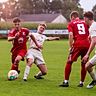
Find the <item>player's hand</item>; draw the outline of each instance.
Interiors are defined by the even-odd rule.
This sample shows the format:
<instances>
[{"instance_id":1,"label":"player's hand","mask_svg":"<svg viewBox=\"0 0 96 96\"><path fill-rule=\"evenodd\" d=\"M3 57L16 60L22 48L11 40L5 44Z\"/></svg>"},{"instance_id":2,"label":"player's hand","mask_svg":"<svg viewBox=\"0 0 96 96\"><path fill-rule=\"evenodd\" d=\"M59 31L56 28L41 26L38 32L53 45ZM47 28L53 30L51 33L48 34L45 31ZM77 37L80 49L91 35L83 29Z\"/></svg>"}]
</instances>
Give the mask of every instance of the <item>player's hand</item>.
<instances>
[{"instance_id":1,"label":"player's hand","mask_svg":"<svg viewBox=\"0 0 96 96\"><path fill-rule=\"evenodd\" d=\"M88 63L87 62L89 58L88 54L87 56L86 54L82 59L83 64L84 63Z\"/></svg>"}]
</instances>

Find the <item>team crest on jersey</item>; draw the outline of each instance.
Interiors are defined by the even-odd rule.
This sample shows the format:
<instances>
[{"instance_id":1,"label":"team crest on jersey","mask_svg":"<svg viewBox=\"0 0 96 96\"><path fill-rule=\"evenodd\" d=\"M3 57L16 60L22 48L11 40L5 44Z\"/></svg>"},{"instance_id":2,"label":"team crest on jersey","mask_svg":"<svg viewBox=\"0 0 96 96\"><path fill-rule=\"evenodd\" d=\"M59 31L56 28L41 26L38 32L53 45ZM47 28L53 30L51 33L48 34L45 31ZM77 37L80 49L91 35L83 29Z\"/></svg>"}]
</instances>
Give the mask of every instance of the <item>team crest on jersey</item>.
<instances>
[{"instance_id":1,"label":"team crest on jersey","mask_svg":"<svg viewBox=\"0 0 96 96\"><path fill-rule=\"evenodd\" d=\"M19 43L23 43L24 40L21 36L18 40Z\"/></svg>"}]
</instances>

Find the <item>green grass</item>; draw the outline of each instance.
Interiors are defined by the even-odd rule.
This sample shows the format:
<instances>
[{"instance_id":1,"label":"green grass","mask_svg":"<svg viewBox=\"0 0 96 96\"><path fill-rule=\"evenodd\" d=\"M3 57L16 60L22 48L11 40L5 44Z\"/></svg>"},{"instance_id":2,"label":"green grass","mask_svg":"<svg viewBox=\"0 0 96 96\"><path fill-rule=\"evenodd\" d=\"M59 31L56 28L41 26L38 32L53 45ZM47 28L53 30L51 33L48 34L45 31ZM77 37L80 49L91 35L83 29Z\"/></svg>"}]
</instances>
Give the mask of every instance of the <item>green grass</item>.
<instances>
[{"instance_id":1,"label":"green grass","mask_svg":"<svg viewBox=\"0 0 96 96\"><path fill-rule=\"evenodd\" d=\"M66 61L68 53L68 42L67 40L57 41L46 41L44 45L44 48L43 53L46 63L46 64L48 68L48 74L46 75L44 80L37 80L34 78L33 77L38 71L37 67L34 65L32 66L30 74L27 82L25 82L22 80L23 76L23 74L25 66L25 62L20 62L20 66L21 72L18 79L14 81L8 81L7 78L7 74L9 70L11 65L10 54L11 43L6 40L0 40L0 96L95 96L96 91L96 87L95 87L92 89L86 89L86 85L92 80L88 74L85 81L85 86L82 88L78 88L77 86L79 82L80 78L80 57L77 62L73 64L73 69L70 78L70 87L68 88L61 88L57 86L63 81L63 71Z\"/></svg>"}]
</instances>

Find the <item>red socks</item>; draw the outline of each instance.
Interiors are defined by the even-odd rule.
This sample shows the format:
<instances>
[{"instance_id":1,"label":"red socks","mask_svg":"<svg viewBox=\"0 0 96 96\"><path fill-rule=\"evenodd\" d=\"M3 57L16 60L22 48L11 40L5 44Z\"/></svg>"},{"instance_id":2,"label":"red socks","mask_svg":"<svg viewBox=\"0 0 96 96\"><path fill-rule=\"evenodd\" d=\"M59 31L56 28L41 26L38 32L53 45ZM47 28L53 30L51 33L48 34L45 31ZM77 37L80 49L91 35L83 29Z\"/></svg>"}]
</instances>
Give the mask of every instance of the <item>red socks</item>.
<instances>
[{"instance_id":1,"label":"red socks","mask_svg":"<svg viewBox=\"0 0 96 96\"><path fill-rule=\"evenodd\" d=\"M84 82L86 75L87 72L85 68L85 64L81 64L81 81Z\"/></svg>"},{"instance_id":2,"label":"red socks","mask_svg":"<svg viewBox=\"0 0 96 96\"><path fill-rule=\"evenodd\" d=\"M18 71L18 65L12 64L11 70L15 70Z\"/></svg>"},{"instance_id":3,"label":"red socks","mask_svg":"<svg viewBox=\"0 0 96 96\"><path fill-rule=\"evenodd\" d=\"M71 65L73 64L66 64L65 71L65 80L69 80L69 78L71 71Z\"/></svg>"}]
</instances>

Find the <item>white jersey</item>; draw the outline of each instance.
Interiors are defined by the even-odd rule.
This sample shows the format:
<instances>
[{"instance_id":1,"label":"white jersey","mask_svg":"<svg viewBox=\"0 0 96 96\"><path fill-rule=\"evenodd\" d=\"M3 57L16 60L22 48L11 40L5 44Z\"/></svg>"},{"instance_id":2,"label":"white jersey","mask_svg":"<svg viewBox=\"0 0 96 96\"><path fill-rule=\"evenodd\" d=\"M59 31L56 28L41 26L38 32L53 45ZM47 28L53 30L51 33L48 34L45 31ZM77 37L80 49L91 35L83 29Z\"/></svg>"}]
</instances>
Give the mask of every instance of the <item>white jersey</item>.
<instances>
[{"instance_id":1,"label":"white jersey","mask_svg":"<svg viewBox=\"0 0 96 96\"><path fill-rule=\"evenodd\" d=\"M91 38L95 36L96 36L96 22L93 22L90 27L89 29L89 33L91 37Z\"/></svg>"},{"instance_id":2,"label":"white jersey","mask_svg":"<svg viewBox=\"0 0 96 96\"><path fill-rule=\"evenodd\" d=\"M44 41L48 39L47 38L45 35L37 33L31 33L35 38L38 44L42 46L43 46ZM29 44L29 48L37 48L37 47L31 38L29 40L30 46ZM40 50L41 50L41 49L40 48Z\"/></svg>"},{"instance_id":3,"label":"white jersey","mask_svg":"<svg viewBox=\"0 0 96 96\"><path fill-rule=\"evenodd\" d=\"M96 36L96 22L93 22L90 27L89 29L89 33L91 37L91 38L95 36ZM89 61L92 65L96 65L96 52L95 54Z\"/></svg>"}]
</instances>

